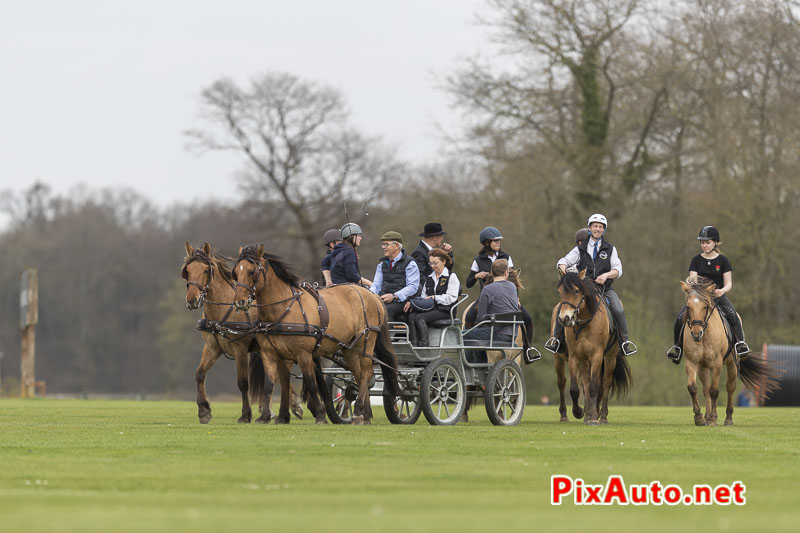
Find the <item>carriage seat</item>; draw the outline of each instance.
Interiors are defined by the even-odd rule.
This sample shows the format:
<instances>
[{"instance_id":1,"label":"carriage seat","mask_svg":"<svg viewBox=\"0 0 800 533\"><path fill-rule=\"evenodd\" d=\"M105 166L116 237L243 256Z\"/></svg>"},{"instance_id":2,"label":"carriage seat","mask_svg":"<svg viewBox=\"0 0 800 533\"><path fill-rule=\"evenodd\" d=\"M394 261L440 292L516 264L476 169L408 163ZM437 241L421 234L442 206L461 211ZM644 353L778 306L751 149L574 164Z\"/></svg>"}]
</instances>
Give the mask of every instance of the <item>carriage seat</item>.
<instances>
[{"instance_id":1,"label":"carriage seat","mask_svg":"<svg viewBox=\"0 0 800 533\"><path fill-rule=\"evenodd\" d=\"M453 325L461 325L462 321L458 317L453 319L442 319L428 323L429 327L438 328L444 328Z\"/></svg>"}]
</instances>

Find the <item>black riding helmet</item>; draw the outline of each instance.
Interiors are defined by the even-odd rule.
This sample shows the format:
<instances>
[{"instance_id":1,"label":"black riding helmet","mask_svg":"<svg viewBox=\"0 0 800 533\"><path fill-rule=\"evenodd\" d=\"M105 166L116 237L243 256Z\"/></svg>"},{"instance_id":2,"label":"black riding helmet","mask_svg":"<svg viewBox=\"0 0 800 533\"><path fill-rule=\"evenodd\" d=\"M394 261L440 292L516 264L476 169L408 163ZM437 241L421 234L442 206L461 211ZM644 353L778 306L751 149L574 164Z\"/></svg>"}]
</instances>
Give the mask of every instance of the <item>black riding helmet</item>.
<instances>
[{"instance_id":1,"label":"black riding helmet","mask_svg":"<svg viewBox=\"0 0 800 533\"><path fill-rule=\"evenodd\" d=\"M696 240L712 240L716 243L720 243L720 235L719 231L716 227L712 226L704 226L700 231L699 235Z\"/></svg>"}]
</instances>

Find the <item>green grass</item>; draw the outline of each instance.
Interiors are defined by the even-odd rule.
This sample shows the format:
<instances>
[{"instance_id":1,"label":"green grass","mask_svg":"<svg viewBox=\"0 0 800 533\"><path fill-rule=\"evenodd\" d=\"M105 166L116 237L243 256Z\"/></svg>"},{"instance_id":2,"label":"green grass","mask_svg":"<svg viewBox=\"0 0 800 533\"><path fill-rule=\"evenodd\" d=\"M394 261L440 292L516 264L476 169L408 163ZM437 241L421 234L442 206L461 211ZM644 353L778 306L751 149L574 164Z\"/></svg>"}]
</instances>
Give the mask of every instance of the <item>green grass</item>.
<instances>
[{"instance_id":1,"label":"green grass","mask_svg":"<svg viewBox=\"0 0 800 533\"><path fill-rule=\"evenodd\" d=\"M203 427L196 420L196 406L187 402L158 402L0 399L0 532L45 531L226 531L252 529L274 531L577 531L717 531L795 531L800 520L800 430L800 409L737 409L734 427L694 427L690 408L610 407L610 426L588 427L579 422L557 423L557 407L528 406L522 425L512 428L491 427L481 407L470 412L474 421L453 427L431 427L422 419L414 426L389 426L378 407L375 426L316 426L306 420L286 426L237 425L238 404L214 402L214 419ZM567 500L562 506L549 505L549 481L552 474L566 474L593 483L604 483L610 474L621 474L627 484L673 483L685 490L695 484L746 483L746 506L642 506L579 507Z\"/></svg>"}]
</instances>

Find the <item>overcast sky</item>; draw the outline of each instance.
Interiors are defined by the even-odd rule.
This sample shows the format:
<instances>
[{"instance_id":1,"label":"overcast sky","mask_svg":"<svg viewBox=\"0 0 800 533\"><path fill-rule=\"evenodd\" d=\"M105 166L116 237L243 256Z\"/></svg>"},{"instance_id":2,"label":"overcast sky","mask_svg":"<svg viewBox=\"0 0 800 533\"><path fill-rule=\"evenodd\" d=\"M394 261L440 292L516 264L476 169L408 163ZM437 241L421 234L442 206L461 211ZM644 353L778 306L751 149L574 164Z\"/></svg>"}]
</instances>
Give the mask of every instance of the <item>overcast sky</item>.
<instances>
[{"instance_id":1,"label":"overcast sky","mask_svg":"<svg viewBox=\"0 0 800 533\"><path fill-rule=\"evenodd\" d=\"M228 198L239 195L234 177L241 161L233 154L196 155L185 150L184 130L200 124L196 118L200 90L222 75L243 83L262 71L288 71L303 78L324 82L342 90L352 111L355 124L368 134L378 134L401 146L401 156L418 162L435 155L438 141L436 121L452 126L456 120L445 95L435 87L434 74L449 71L457 58L487 49L487 30L473 23L482 0L373 0L149 1L125 2L81 0L33 1L7 3L0 20L0 71L3 77L0 101L0 189L20 191L39 179L63 193L80 182L92 187L129 186L163 205L203 195L215 183L223 183Z\"/></svg>"}]
</instances>

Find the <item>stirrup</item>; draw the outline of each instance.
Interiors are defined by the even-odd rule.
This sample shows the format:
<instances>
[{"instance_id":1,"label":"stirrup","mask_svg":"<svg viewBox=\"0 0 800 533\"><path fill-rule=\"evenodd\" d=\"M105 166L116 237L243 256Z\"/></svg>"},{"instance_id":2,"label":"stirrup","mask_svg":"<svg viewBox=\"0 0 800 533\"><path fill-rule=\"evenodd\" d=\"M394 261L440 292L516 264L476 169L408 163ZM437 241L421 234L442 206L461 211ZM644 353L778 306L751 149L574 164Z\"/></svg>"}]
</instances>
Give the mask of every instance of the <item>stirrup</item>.
<instances>
[{"instance_id":1,"label":"stirrup","mask_svg":"<svg viewBox=\"0 0 800 533\"><path fill-rule=\"evenodd\" d=\"M742 340L735 343L734 348L737 355L741 358L749 354L750 353L750 349L746 342Z\"/></svg>"},{"instance_id":2,"label":"stirrup","mask_svg":"<svg viewBox=\"0 0 800 533\"><path fill-rule=\"evenodd\" d=\"M674 345L668 350L666 354L667 358L671 360L675 365L679 364L682 358L682 349L679 345Z\"/></svg>"},{"instance_id":3,"label":"stirrup","mask_svg":"<svg viewBox=\"0 0 800 533\"><path fill-rule=\"evenodd\" d=\"M552 353L557 353L560 347L560 341L556 337L552 337L548 339L544 345L544 348Z\"/></svg>"},{"instance_id":4,"label":"stirrup","mask_svg":"<svg viewBox=\"0 0 800 533\"><path fill-rule=\"evenodd\" d=\"M535 362L541 359L543 357L537 348L531 346L525 351L524 356L524 361L527 365Z\"/></svg>"},{"instance_id":5,"label":"stirrup","mask_svg":"<svg viewBox=\"0 0 800 533\"><path fill-rule=\"evenodd\" d=\"M628 340L622 343L621 348L624 356L630 356L638 352L638 348L636 346L633 342Z\"/></svg>"}]
</instances>

